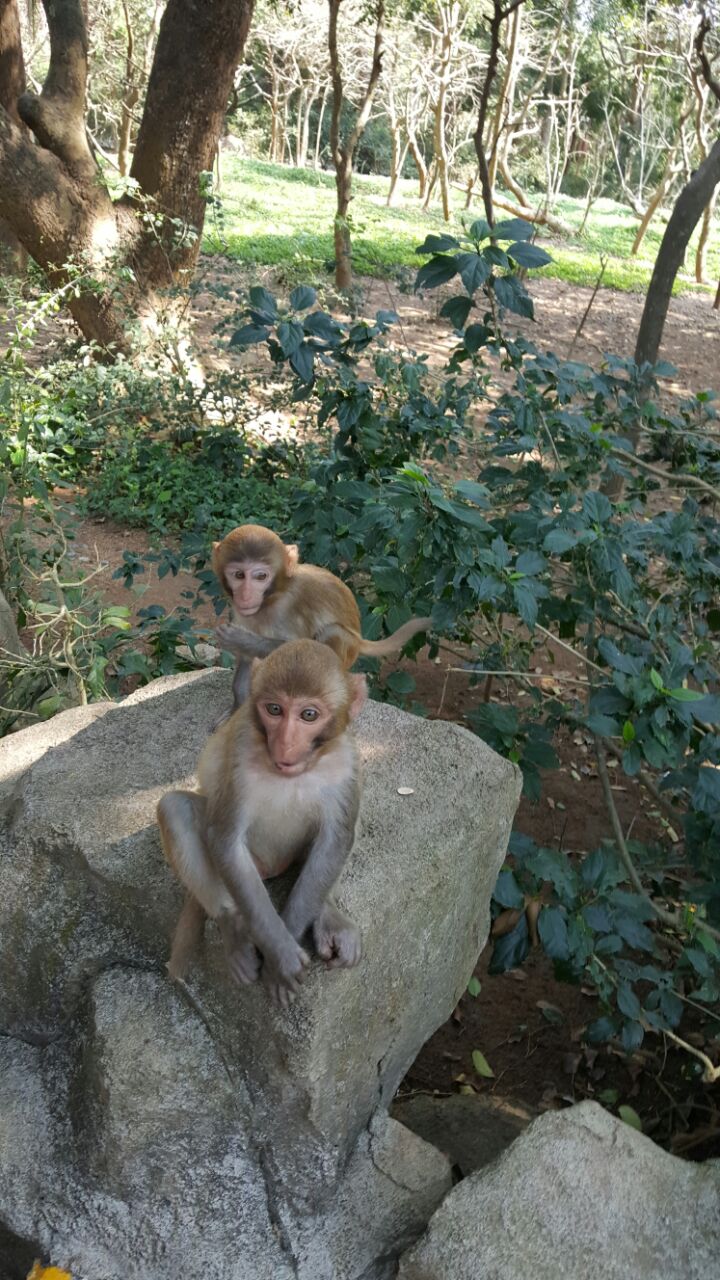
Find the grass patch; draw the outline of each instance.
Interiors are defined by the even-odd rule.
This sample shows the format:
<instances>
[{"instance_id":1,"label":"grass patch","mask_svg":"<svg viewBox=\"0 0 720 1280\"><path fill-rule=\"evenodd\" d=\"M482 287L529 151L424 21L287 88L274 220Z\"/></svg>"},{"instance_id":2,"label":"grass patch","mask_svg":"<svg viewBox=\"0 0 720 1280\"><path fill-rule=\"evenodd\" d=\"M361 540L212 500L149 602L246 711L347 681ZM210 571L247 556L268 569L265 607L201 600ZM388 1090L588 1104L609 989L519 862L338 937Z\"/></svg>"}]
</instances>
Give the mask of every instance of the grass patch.
<instances>
[{"instance_id":1,"label":"grass patch","mask_svg":"<svg viewBox=\"0 0 720 1280\"><path fill-rule=\"evenodd\" d=\"M207 252L227 253L243 265L282 268L293 280L305 279L318 282L331 277L333 266L333 222L335 210L335 181L332 173L298 169L230 156L223 159L222 221L207 219L203 246ZM555 259L541 274L579 285L593 285L599 272L601 255L609 257L603 283L618 290L644 292L647 287L667 218L656 217L637 256L630 253L638 222L629 208L604 198L594 205L582 237L578 233L585 207L585 201L560 195L553 212L575 230L569 239L539 235ZM389 209L386 204L388 181L385 177L357 175L354 180L354 198L351 209L355 266L359 274L387 278L420 265L414 249L430 233L448 229L437 208L423 212L417 197L417 183L405 179L399 184L397 205ZM714 289L714 283L699 287L694 280L695 232L687 256L687 270L678 274L674 292ZM709 245L708 270L710 282L720 276L720 237L716 222ZM463 193L453 190L453 218L449 228L463 216L482 216L479 204L465 214Z\"/></svg>"}]
</instances>

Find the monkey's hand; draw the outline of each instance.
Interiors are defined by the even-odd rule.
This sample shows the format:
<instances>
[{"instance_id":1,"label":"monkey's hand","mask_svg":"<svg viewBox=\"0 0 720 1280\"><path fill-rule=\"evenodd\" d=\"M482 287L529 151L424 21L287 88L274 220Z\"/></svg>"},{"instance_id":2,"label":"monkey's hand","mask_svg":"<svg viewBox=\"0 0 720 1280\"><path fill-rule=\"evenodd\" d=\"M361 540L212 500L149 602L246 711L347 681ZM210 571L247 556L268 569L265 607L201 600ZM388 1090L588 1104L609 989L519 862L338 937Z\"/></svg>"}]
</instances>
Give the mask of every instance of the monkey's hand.
<instances>
[{"instance_id":1,"label":"monkey's hand","mask_svg":"<svg viewBox=\"0 0 720 1280\"><path fill-rule=\"evenodd\" d=\"M359 962L362 954L362 945L360 932L355 924L334 905L326 903L320 915L313 925L313 935L318 954L327 964L329 968L355 967Z\"/></svg>"},{"instance_id":2,"label":"monkey's hand","mask_svg":"<svg viewBox=\"0 0 720 1280\"><path fill-rule=\"evenodd\" d=\"M283 1008L288 1008L299 991L310 961L306 952L291 938L272 956L266 955L263 968L263 981L272 999Z\"/></svg>"},{"instance_id":3,"label":"monkey's hand","mask_svg":"<svg viewBox=\"0 0 720 1280\"><path fill-rule=\"evenodd\" d=\"M235 653L245 656L253 653L253 648L257 641L255 635L236 625L224 623L216 628L215 635L221 647Z\"/></svg>"}]
</instances>

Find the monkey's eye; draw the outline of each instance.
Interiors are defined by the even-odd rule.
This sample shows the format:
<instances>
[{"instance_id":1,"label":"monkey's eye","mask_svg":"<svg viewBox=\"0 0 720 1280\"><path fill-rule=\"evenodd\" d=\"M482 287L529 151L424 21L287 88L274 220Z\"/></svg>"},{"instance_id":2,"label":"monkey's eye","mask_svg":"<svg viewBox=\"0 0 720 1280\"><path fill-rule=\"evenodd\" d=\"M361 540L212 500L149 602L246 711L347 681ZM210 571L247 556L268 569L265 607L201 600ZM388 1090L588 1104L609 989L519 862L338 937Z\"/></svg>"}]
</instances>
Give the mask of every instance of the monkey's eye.
<instances>
[{"instance_id":1,"label":"monkey's eye","mask_svg":"<svg viewBox=\"0 0 720 1280\"><path fill-rule=\"evenodd\" d=\"M311 707L307 707L301 713L301 719L308 723L312 723L318 719L319 713L317 709Z\"/></svg>"},{"instance_id":2,"label":"monkey's eye","mask_svg":"<svg viewBox=\"0 0 720 1280\"><path fill-rule=\"evenodd\" d=\"M268 575L267 571L257 571L253 576L255 580L263 582L268 579Z\"/></svg>"},{"instance_id":3,"label":"monkey's eye","mask_svg":"<svg viewBox=\"0 0 720 1280\"><path fill-rule=\"evenodd\" d=\"M244 570L236 570L233 574L234 578L239 581L244 579L245 575Z\"/></svg>"},{"instance_id":4,"label":"monkey's eye","mask_svg":"<svg viewBox=\"0 0 720 1280\"><path fill-rule=\"evenodd\" d=\"M280 705L275 703L269 703L265 705L265 709L270 716L277 717L282 715L282 709Z\"/></svg>"}]
</instances>

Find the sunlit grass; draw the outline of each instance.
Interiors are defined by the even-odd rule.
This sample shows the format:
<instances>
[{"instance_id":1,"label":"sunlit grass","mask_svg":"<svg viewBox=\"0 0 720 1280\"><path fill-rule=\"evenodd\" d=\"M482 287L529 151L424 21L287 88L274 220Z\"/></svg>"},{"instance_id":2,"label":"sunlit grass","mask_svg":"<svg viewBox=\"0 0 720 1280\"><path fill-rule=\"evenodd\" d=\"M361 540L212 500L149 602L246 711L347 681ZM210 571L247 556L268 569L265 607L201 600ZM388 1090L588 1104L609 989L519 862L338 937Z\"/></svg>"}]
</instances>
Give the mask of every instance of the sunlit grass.
<instances>
[{"instance_id":1,"label":"sunlit grass","mask_svg":"<svg viewBox=\"0 0 720 1280\"><path fill-rule=\"evenodd\" d=\"M225 252L243 264L283 268L290 277L319 281L332 275L335 176L312 169L302 170L230 156L223 159L222 213L220 219L208 218L203 245L208 252ZM584 215L585 201L561 195L552 212L576 232L567 239L543 233L538 237L555 259L541 274L581 285L593 285L598 277L602 255L608 257L603 284L616 289L640 292L646 290L667 219L656 217L637 256L630 254L638 223L631 210L607 198L595 202L581 238L577 233ZM387 178L359 175L354 178L354 197L351 210L355 267L360 274L382 277L411 273L420 264L415 250L428 233L457 228L462 217L471 220L483 212L478 206L465 213L463 192L453 190L453 218L449 229L437 207L423 212L417 197L417 183L404 179L399 185L396 206L386 206ZM696 290L694 267L695 234L687 255L686 268L676 280L676 291ZM716 282L720 271L720 234L715 224L707 258L709 281ZM703 288L714 289L714 282Z\"/></svg>"}]
</instances>

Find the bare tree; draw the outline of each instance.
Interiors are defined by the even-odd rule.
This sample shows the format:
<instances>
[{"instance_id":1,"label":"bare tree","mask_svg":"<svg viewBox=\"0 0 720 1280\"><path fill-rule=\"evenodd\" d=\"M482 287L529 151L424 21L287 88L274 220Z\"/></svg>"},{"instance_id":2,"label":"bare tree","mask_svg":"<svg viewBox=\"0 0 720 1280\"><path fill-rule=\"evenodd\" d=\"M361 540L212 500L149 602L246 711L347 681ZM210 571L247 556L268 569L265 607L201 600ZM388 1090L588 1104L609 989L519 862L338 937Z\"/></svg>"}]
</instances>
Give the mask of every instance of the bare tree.
<instances>
[{"instance_id":1,"label":"bare tree","mask_svg":"<svg viewBox=\"0 0 720 1280\"><path fill-rule=\"evenodd\" d=\"M335 265L335 282L338 289L349 290L352 284L352 249L348 214L352 193L353 160L356 148L368 121L382 68L384 23L385 11L384 0L376 0L373 11L375 28L372 56L368 75L353 126L343 141L341 126L342 111L345 100L345 81L338 41L338 21L342 0L329 0L328 46L332 86L331 147L336 177L337 205L334 227Z\"/></svg>"}]
</instances>

